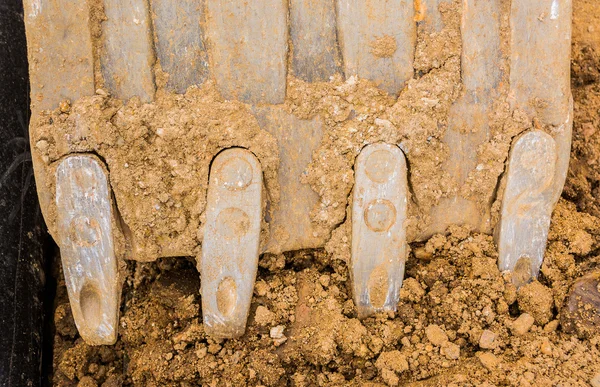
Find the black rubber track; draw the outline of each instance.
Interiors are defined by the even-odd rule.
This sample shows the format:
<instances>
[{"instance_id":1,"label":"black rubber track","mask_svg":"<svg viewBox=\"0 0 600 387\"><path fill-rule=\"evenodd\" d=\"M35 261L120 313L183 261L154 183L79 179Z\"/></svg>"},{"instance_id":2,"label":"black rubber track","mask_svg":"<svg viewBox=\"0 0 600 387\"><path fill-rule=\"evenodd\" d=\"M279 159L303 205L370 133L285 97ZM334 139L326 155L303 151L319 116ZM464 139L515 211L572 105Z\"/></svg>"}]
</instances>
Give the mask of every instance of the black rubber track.
<instances>
[{"instance_id":1,"label":"black rubber track","mask_svg":"<svg viewBox=\"0 0 600 387\"><path fill-rule=\"evenodd\" d=\"M28 136L29 108L29 89L26 42L23 19L23 9L21 0L0 0L0 386L40 386L42 378L43 301L44 271L43 246L44 233L34 183Z\"/></svg>"}]
</instances>

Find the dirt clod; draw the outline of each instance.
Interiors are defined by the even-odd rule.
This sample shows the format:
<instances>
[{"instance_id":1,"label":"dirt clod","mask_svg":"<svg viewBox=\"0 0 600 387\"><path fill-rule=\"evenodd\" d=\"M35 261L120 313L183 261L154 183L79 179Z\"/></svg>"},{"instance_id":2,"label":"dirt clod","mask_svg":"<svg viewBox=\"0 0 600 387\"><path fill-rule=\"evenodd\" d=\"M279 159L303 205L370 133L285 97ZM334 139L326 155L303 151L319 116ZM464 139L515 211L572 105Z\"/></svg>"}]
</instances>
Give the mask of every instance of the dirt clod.
<instances>
[{"instance_id":1,"label":"dirt clod","mask_svg":"<svg viewBox=\"0 0 600 387\"><path fill-rule=\"evenodd\" d=\"M537 281L534 281L520 288L517 295L517 302L518 300L520 310L529 313L535 320L536 324L541 325L547 324L553 317L554 300L551 290Z\"/></svg>"}]
</instances>

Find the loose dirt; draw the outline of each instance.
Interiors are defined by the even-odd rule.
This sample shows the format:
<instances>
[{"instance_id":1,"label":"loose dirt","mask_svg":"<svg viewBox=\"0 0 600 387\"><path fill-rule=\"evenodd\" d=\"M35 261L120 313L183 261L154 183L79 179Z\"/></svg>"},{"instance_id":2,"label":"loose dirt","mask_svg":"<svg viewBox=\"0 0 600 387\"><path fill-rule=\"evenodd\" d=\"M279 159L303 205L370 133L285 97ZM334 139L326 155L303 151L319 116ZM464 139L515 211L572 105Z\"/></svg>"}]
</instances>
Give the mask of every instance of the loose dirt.
<instances>
[{"instance_id":1,"label":"loose dirt","mask_svg":"<svg viewBox=\"0 0 600 387\"><path fill-rule=\"evenodd\" d=\"M352 187L352 164L363 143L379 139L399 142L412 149L429 144L418 157L409 155L415 195L422 209L435 205L441 194L458 190L443 174L427 185L447 155L436 121L445 119L450 105L460 94L460 38L454 3L447 3L445 39L423 42L416 52L417 68L424 72L399 103L361 79L312 85L290 78L286 109L305 119L320 114L329 129L305 179L328 205L313 214L315 220L336 228L325 249L262 256L246 333L240 340L213 341L204 334L199 295L200 282L193 258L160 259L154 262L127 262L119 340L115 346L90 347L79 338L71 314L58 259L54 276L59 280L54 318L54 355L52 383L58 386L91 386L292 385L296 386L383 385L517 385L521 386L600 385L600 336L569 329L564 306L575 279L600 268L600 120L600 9L595 0L574 0L573 87L575 115L572 160L564 194L553 216L546 257L539 280L517 290L497 268L497 249L491 236L463 227L450 227L448 236L436 235L421 243L412 243L398 312L358 321L351 295L347 264L350 253L350 226L346 220L347 199ZM179 250L195 249L203 209L209 162L220 147L241 141L261 159L270 194L277 196L275 141L260 128L244 104L223 101L209 83L201 90L192 88L185 96L159 95L154 106L131 101L124 107L107 96L97 95L45 117L48 131L60 119L66 133L78 134L80 141L68 140L82 151L93 149L105 158L123 217L146 243L150 261L159 238L169 235ZM498 166L478 181L495 183L503 167L512 135L527 128L516 120L513 133L503 132L506 142L494 147L493 157ZM36 145L50 160L58 160L68 150L48 132ZM81 119L94 131L93 145L74 128ZM188 142L206 144L192 156L182 150ZM172 208L169 219L153 214L156 205ZM127 214L127 200L135 201L140 213ZM422 114L404 115L409 106L423 110ZM419 52L437 47L438 58ZM423 128L405 135L394 128ZM216 128L217 118L229 117L228 123ZM413 234L427 226L416 219ZM402 122L404 116L426 121ZM350 111L349 102L365 111ZM162 141L164 148L148 145ZM108 121L110 128L96 126ZM362 98L370 104L355 102Z\"/></svg>"}]
</instances>

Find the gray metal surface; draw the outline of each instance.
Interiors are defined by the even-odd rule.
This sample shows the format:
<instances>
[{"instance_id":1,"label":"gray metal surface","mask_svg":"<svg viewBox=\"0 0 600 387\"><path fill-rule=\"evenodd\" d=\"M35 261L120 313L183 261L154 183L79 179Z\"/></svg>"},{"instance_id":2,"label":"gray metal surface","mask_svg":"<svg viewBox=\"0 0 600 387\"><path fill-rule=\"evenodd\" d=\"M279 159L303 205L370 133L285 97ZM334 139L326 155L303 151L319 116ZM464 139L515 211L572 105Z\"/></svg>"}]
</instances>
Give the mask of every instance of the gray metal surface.
<instances>
[{"instance_id":1,"label":"gray metal surface","mask_svg":"<svg viewBox=\"0 0 600 387\"><path fill-rule=\"evenodd\" d=\"M328 81L331 76L337 73L341 73L340 61L341 61L337 40L336 23L335 0L290 0L290 32L292 44L292 70L295 76L307 82Z\"/></svg>"},{"instance_id":2,"label":"gray metal surface","mask_svg":"<svg viewBox=\"0 0 600 387\"><path fill-rule=\"evenodd\" d=\"M310 186L301 182L302 176L312 160L312 155L322 141L323 133L322 123L318 119L310 120L301 120L281 108L253 108L261 128L272 134L277 139L280 162L278 176L280 187L280 202L273 215L270 225L270 238L264 250L275 253L311 248L319 248L324 244L327 236L323 231L319 231L311 221L310 216L312 210L319 202L319 196Z\"/></svg>"},{"instance_id":3,"label":"gray metal surface","mask_svg":"<svg viewBox=\"0 0 600 387\"><path fill-rule=\"evenodd\" d=\"M337 0L337 14L338 34L344 65L344 71L347 78L354 75L374 81L378 86L391 94L398 94L405 84L413 75L414 50L416 42L416 24L414 20L414 5L412 0L377 0L356 2L348 0Z\"/></svg>"},{"instance_id":4,"label":"gray metal surface","mask_svg":"<svg viewBox=\"0 0 600 387\"><path fill-rule=\"evenodd\" d=\"M223 97L229 100L237 99L244 102L254 104L279 104L284 102L286 89L288 25L287 27L288 2L281 0L247 1L236 0L212 0L207 2L207 33L209 41L213 76Z\"/></svg>"},{"instance_id":5,"label":"gray metal surface","mask_svg":"<svg viewBox=\"0 0 600 387\"><path fill-rule=\"evenodd\" d=\"M204 21L204 1L190 0L179 0L175 2L168 0L151 0L151 8L153 15L153 24L155 36L157 57L163 71L170 74L166 85L167 89L183 94L191 85L201 85L209 76L207 52L203 40L203 32L200 24Z\"/></svg>"},{"instance_id":6,"label":"gray metal surface","mask_svg":"<svg viewBox=\"0 0 600 387\"><path fill-rule=\"evenodd\" d=\"M503 197L501 218L499 226L499 268L503 271L508 270L513 272L513 281L517 286L521 286L538 275L544 256L551 216L555 203L553 199L553 188L555 171L557 164L557 149L554 139L546 133L541 131L533 131L525 134L516 141L511 151L507 176L507 182Z\"/></svg>"},{"instance_id":7,"label":"gray metal surface","mask_svg":"<svg viewBox=\"0 0 600 387\"><path fill-rule=\"evenodd\" d=\"M151 102L154 97L155 89L153 68L155 59L152 41L150 16L147 0L104 0L104 10L107 20L102 23L103 43L104 50L101 56L101 67L106 86L112 95L120 99L127 100L135 96L139 97L144 102Z\"/></svg>"},{"instance_id":8,"label":"gray metal surface","mask_svg":"<svg viewBox=\"0 0 600 387\"><path fill-rule=\"evenodd\" d=\"M262 216L262 170L256 157L249 151L239 148L224 150L214 159L211 169L208 193L200 269L201 277L202 311L205 330L212 337L232 338L241 336L244 332L251 302L258 265L260 232Z\"/></svg>"},{"instance_id":9,"label":"gray metal surface","mask_svg":"<svg viewBox=\"0 0 600 387\"><path fill-rule=\"evenodd\" d=\"M25 17L28 46L32 110L35 114L41 110L57 108L60 102L66 99L74 101L81 97L95 94L93 64L92 43L89 26L89 9L85 2L69 0L25 0L23 3L25 11Z\"/></svg>"},{"instance_id":10,"label":"gray metal surface","mask_svg":"<svg viewBox=\"0 0 600 387\"><path fill-rule=\"evenodd\" d=\"M403 279L405 262L407 253L406 234L406 220L408 195L407 168L404 154L396 145L377 143L365 147L356 159L355 182L352 209L352 247L351 270L354 298L359 317L365 317L376 312L387 311L396 311Z\"/></svg>"},{"instance_id":11,"label":"gray metal surface","mask_svg":"<svg viewBox=\"0 0 600 387\"><path fill-rule=\"evenodd\" d=\"M96 158L91 156L75 155L61 161L56 172L56 196L57 218L59 233L59 244L66 285L75 322L81 336L87 343L93 345L114 344L117 338L120 292L113 238L113 209L107 177L107 173Z\"/></svg>"}]
</instances>

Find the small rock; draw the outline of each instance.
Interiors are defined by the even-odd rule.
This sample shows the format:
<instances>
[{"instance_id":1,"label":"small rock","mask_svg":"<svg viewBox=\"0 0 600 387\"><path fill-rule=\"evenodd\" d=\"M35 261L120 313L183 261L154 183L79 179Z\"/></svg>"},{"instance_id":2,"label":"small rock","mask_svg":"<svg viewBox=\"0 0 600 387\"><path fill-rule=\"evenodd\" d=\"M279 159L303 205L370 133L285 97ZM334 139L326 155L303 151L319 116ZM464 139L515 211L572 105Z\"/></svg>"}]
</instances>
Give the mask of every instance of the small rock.
<instances>
[{"instance_id":1,"label":"small rock","mask_svg":"<svg viewBox=\"0 0 600 387\"><path fill-rule=\"evenodd\" d=\"M403 285L400 291L400 299L404 301L419 302L425 294L425 291L421 285L416 279L412 278L407 278L409 279L404 280Z\"/></svg>"},{"instance_id":2,"label":"small rock","mask_svg":"<svg viewBox=\"0 0 600 387\"><path fill-rule=\"evenodd\" d=\"M476 355L483 366L490 371L495 369L498 365L499 363L499 359L493 354L489 352L478 352Z\"/></svg>"},{"instance_id":3,"label":"small rock","mask_svg":"<svg viewBox=\"0 0 600 387\"><path fill-rule=\"evenodd\" d=\"M413 250L413 251L415 258L419 259L420 260L429 261L432 259L433 255L431 251L429 251L424 247L418 247Z\"/></svg>"},{"instance_id":4,"label":"small rock","mask_svg":"<svg viewBox=\"0 0 600 387\"><path fill-rule=\"evenodd\" d=\"M399 384L399 378L396 374L396 373L391 370L387 369L382 369L381 372L381 376L384 382L389 386L398 386Z\"/></svg>"},{"instance_id":5,"label":"small rock","mask_svg":"<svg viewBox=\"0 0 600 387\"><path fill-rule=\"evenodd\" d=\"M48 141L44 140L40 140L36 142L36 148L42 152L46 152L48 149L49 145Z\"/></svg>"},{"instance_id":6,"label":"small rock","mask_svg":"<svg viewBox=\"0 0 600 387\"><path fill-rule=\"evenodd\" d=\"M260 280L256 282L255 287L255 293L259 296L263 297L267 294L269 290L269 286L265 281L261 280Z\"/></svg>"},{"instance_id":7,"label":"small rock","mask_svg":"<svg viewBox=\"0 0 600 387\"><path fill-rule=\"evenodd\" d=\"M448 337L446 333L437 325L432 324L428 326L425 330L426 335L428 339L433 345L440 346L448 341Z\"/></svg>"},{"instance_id":8,"label":"small rock","mask_svg":"<svg viewBox=\"0 0 600 387\"><path fill-rule=\"evenodd\" d=\"M600 269L582 277L575 282L571 290L565 306L561 313L561 324L565 332L570 333L576 333L579 338L583 339L587 339L600 334Z\"/></svg>"},{"instance_id":9,"label":"small rock","mask_svg":"<svg viewBox=\"0 0 600 387\"><path fill-rule=\"evenodd\" d=\"M448 342L447 342L442 345L442 346L440 350L440 353L450 360L455 360L459 359L460 355L460 346L456 344Z\"/></svg>"},{"instance_id":10,"label":"small rock","mask_svg":"<svg viewBox=\"0 0 600 387\"><path fill-rule=\"evenodd\" d=\"M540 351L545 355L552 355L552 346L549 340L548 339L544 339L540 346Z\"/></svg>"},{"instance_id":11,"label":"small rock","mask_svg":"<svg viewBox=\"0 0 600 387\"><path fill-rule=\"evenodd\" d=\"M533 317L527 313L523 313L513 322L512 327L512 333L517 336L521 336L527 333L533 325L534 321L535 321Z\"/></svg>"},{"instance_id":12,"label":"small rock","mask_svg":"<svg viewBox=\"0 0 600 387\"><path fill-rule=\"evenodd\" d=\"M479 346L484 349L491 349L495 347L495 343L496 335L495 333L489 330L484 330L480 338L479 342Z\"/></svg>"},{"instance_id":13,"label":"small rock","mask_svg":"<svg viewBox=\"0 0 600 387\"><path fill-rule=\"evenodd\" d=\"M59 108L62 113L67 113L70 111L71 107L71 102L68 100L64 100L59 103Z\"/></svg>"},{"instance_id":14,"label":"small rock","mask_svg":"<svg viewBox=\"0 0 600 387\"><path fill-rule=\"evenodd\" d=\"M285 327L282 325L277 325L279 326L272 327L270 330L270 337L274 339L281 339L285 336L283 334Z\"/></svg>"},{"instance_id":15,"label":"small rock","mask_svg":"<svg viewBox=\"0 0 600 387\"><path fill-rule=\"evenodd\" d=\"M324 275L326 274L319 276L319 283L325 288L329 287L331 278L329 275Z\"/></svg>"}]
</instances>

